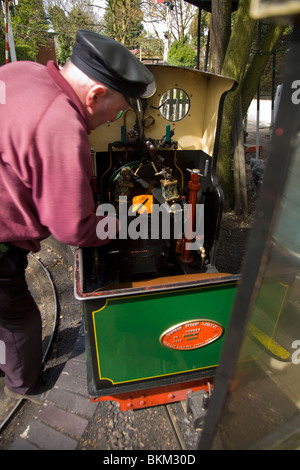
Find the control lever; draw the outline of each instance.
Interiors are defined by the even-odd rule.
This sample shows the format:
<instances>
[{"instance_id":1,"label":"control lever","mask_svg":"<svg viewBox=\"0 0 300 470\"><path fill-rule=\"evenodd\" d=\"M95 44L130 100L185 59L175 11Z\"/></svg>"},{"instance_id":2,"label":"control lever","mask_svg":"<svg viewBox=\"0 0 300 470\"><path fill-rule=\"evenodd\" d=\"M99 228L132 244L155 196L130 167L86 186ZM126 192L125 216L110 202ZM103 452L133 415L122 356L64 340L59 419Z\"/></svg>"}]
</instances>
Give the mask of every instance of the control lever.
<instances>
[{"instance_id":1,"label":"control lever","mask_svg":"<svg viewBox=\"0 0 300 470\"><path fill-rule=\"evenodd\" d=\"M205 165L203 175L202 172L201 174L199 169L194 169L192 170L188 168L186 170L191 173L194 172L198 174L199 176L206 177L208 175L209 161L210 160L206 160L205 163Z\"/></svg>"},{"instance_id":2,"label":"control lever","mask_svg":"<svg viewBox=\"0 0 300 470\"><path fill-rule=\"evenodd\" d=\"M158 110L164 105L168 102L169 102L169 98L165 99L158 107L152 106L150 107L156 110Z\"/></svg>"},{"instance_id":3,"label":"control lever","mask_svg":"<svg viewBox=\"0 0 300 470\"><path fill-rule=\"evenodd\" d=\"M205 165L204 172L205 173L201 174L199 169L185 169L191 174L189 184L188 182L189 196L188 209L187 216L187 220L186 225L187 233L184 233L183 237L180 243L177 242L177 249L176 251L181 253L180 260L184 263L189 263L193 261L193 257L191 253L191 250L187 248L187 243L192 243L192 234L195 224L196 208L198 193L201 187L200 180L200 176L207 176L208 172L209 160L206 160ZM203 251L201 253L202 261L202 265L204 264Z\"/></svg>"},{"instance_id":4,"label":"control lever","mask_svg":"<svg viewBox=\"0 0 300 470\"><path fill-rule=\"evenodd\" d=\"M151 159L151 164L156 174L158 171L155 164L157 163L161 165L164 159L158 154L154 145L150 140L146 141L146 146L149 152Z\"/></svg>"}]
</instances>

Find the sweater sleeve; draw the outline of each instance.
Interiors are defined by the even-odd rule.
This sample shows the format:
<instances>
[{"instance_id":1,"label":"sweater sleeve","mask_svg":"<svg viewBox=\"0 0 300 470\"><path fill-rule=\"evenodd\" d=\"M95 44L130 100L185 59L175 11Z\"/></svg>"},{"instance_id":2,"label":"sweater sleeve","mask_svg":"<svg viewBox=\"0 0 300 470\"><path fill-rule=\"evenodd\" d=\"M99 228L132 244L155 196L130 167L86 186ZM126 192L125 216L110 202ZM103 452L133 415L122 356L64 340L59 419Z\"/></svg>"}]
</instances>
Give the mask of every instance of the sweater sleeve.
<instances>
[{"instance_id":1,"label":"sweater sleeve","mask_svg":"<svg viewBox=\"0 0 300 470\"><path fill-rule=\"evenodd\" d=\"M95 205L91 187L92 165L88 137L80 117L74 108L66 100L65 96L59 95L44 115L36 131L29 153L29 159L31 163L32 179L32 195L40 221L58 241L75 246L97 246L108 242L110 238L114 238L118 227L117 218L109 217L107 228L108 237L104 240L99 239L96 233L96 227L101 218L95 215Z\"/></svg>"}]
</instances>

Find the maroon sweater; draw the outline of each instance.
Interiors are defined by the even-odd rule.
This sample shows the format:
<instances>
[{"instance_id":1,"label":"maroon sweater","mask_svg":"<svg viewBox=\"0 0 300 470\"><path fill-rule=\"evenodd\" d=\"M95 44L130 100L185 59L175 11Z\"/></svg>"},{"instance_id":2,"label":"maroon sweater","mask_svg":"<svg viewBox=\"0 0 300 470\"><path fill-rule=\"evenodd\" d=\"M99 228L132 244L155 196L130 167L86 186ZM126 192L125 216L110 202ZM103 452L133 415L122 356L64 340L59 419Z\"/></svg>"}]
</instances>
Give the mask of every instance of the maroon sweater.
<instances>
[{"instance_id":1,"label":"maroon sweater","mask_svg":"<svg viewBox=\"0 0 300 470\"><path fill-rule=\"evenodd\" d=\"M0 79L5 85L5 103L0 105L0 242L10 242L22 248L34 251L40 250L40 241L52 234L61 242L76 246L96 246L104 243L96 236L96 225L100 219L95 214L93 196L90 183L92 174L92 163L88 138L89 130L84 110L76 94L61 75L57 67L53 62L49 62L46 67L36 63L26 62L15 62L0 67Z\"/></svg>"}]
</instances>

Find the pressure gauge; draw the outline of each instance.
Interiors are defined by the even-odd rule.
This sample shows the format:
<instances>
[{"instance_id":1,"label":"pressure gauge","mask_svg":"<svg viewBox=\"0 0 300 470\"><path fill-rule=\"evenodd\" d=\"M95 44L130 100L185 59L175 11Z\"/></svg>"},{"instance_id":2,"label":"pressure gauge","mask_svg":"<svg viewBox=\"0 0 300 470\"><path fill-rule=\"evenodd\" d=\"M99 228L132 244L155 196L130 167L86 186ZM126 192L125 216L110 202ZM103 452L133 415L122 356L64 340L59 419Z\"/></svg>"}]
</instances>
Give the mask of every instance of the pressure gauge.
<instances>
[{"instance_id":1,"label":"pressure gauge","mask_svg":"<svg viewBox=\"0 0 300 470\"><path fill-rule=\"evenodd\" d=\"M145 91L141 97L143 99L149 98L153 96L156 90L156 83L154 79L150 84L148 84Z\"/></svg>"}]
</instances>

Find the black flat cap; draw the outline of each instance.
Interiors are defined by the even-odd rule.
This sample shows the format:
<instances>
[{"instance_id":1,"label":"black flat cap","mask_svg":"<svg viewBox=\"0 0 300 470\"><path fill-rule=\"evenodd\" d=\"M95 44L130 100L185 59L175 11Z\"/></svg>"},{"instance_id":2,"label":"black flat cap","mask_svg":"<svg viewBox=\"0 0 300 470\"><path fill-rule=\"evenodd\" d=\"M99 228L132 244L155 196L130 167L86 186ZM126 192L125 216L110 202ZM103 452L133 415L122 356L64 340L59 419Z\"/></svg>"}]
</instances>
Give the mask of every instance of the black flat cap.
<instances>
[{"instance_id":1,"label":"black flat cap","mask_svg":"<svg viewBox=\"0 0 300 470\"><path fill-rule=\"evenodd\" d=\"M91 78L123 94L130 106L139 111L139 105L138 100L143 94L144 98L146 90L150 83L154 83L154 78L152 74L128 49L118 42L111 38L85 29L80 29L77 33L76 39L71 57L71 62L84 73Z\"/></svg>"}]
</instances>

